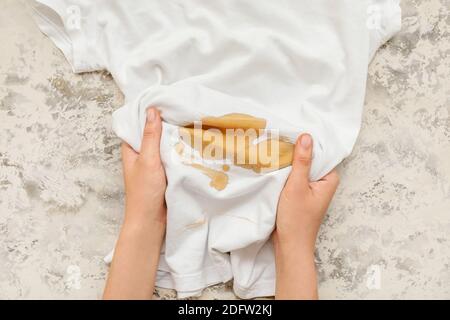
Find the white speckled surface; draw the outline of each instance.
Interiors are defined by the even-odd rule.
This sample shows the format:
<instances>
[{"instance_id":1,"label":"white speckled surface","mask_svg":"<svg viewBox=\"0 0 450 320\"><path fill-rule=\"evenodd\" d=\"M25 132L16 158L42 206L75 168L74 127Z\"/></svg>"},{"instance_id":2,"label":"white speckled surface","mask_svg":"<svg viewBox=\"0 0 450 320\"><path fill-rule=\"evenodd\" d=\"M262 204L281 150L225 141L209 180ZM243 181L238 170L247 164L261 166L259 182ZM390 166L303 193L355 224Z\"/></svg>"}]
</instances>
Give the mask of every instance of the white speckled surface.
<instances>
[{"instance_id":1,"label":"white speckled surface","mask_svg":"<svg viewBox=\"0 0 450 320\"><path fill-rule=\"evenodd\" d=\"M119 154L119 142L110 129L111 113L121 105L122 96L107 73L74 75L62 54L36 27L23 0L0 0L0 299L77 299L81 298L94 299L101 297L107 269L102 259L114 244L122 216L123 192ZM404 30L379 51L370 68L366 107L362 131L353 153L340 167L342 182L321 232L317 251L320 279L320 296L327 299L357 298L370 299L450 298L450 0L402 0ZM208 288L202 298L234 298L228 284ZM369 270L379 274L380 283L367 284ZM174 298L176 294L167 290L158 290L157 297Z\"/></svg>"}]
</instances>

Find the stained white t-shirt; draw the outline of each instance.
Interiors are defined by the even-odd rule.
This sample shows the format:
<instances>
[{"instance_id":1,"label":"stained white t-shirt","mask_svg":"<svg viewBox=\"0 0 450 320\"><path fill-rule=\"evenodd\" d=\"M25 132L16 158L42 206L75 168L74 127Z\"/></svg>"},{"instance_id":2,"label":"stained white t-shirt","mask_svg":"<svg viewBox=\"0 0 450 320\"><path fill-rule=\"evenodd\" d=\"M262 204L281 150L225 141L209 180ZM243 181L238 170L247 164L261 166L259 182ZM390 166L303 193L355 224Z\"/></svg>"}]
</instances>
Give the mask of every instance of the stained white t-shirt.
<instances>
[{"instance_id":1,"label":"stained white t-shirt","mask_svg":"<svg viewBox=\"0 0 450 320\"><path fill-rule=\"evenodd\" d=\"M206 286L234 279L234 291L242 298L274 295L275 275L273 249L269 238L274 227L278 198L290 171L290 167L267 174L259 174L233 166L228 173L229 183L224 190L210 188L207 175L186 165L173 154L177 128L207 116L220 116L232 113L243 113L267 119L267 128L279 130L293 141L304 131L312 134L314 141L314 157L311 174L313 181L321 178L350 154L359 132L364 102L368 65L377 49L400 29L401 19L399 0L285 0L276 1L243 0L33 0L38 25L63 52L76 73L105 69L110 72L125 96L125 105L113 114L113 127L117 135L139 152L147 107L156 106L161 110L164 121L161 154L168 180L166 198L168 209L167 235L158 272L157 285L176 289L180 297L198 295Z\"/></svg>"}]
</instances>

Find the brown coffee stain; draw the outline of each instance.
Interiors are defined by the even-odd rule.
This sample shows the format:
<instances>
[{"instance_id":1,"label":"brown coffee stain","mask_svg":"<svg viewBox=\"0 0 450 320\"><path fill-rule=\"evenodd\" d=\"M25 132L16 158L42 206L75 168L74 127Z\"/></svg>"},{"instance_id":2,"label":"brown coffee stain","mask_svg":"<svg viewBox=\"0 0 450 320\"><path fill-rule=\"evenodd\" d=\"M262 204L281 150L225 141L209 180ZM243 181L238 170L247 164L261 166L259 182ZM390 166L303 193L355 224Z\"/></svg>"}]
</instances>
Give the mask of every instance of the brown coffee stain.
<instances>
[{"instance_id":1,"label":"brown coffee stain","mask_svg":"<svg viewBox=\"0 0 450 320\"><path fill-rule=\"evenodd\" d=\"M221 129L245 129L243 130L253 129L258 130L266 128L267 123L265 119L261 118L254 117L246 114L236 113L232 113L219 117L205 117L200 120L204 129L214 128Z\"/></svg>"},{"instance_id":2,"label":"brown coffee stain","mask_svg":"<svg viewBox=\"0 0 450 320\"><path fill-rule=\"evenodd\" d=\"M183 164L194 168L199 170L206 175L211 179L210 186L214 188L219 191L223 190L228 184L228 175L224 173L229 170L229 165L222 165L223 172L209 168L200 164L193 163L189 163L184 160ZM185 146L181 141L174 146L175 150L180 157L183 157L184 153Z\"/></svg>"},{"instance_id":3,"label":"brown coffee stain","mask_svg":"<svg viewBox=\"0 0 450 320\"><path fill-rule=\"evenodd\" d=\"M269 137L259 142L260 133L266 126L266 120L242 114L229 114L222 117L206 117L201 120L201 126L195 127L192 125L186 127L180 128L180 135L183 141L189 145L201 155L203 159L216 160L223 160L227 158L232 160L234 165L257 172L257 173L275 171L286 167L292 164L294 145L283 138L274 137L274 138ZM231 132L225 129L233 129Z\"/></svg>"},{"instance_id":4,"label":"brown coffee stain","mask_svg":"<svg viewBox=\"0 0 450 320\"><path fill-rule=\"evenodd\" d=\"M185 231L187 229L191 229L199 227L205 224L206 223L206 219L204 218L202 218L193 223L189 224L184 227Z\"/></svg>"},{"instance_id":5,"label":"brown coffee stain","mask_svg":"<svg viewBox=\"0 0 450 320\"><path fill-rule=\"evenodd\" d=\"M200 170L200 171L211 179L210 184L211 187L219 191L221 191L225 189L228 184L229 179L227 174L221 171L215 170L207 167L200 164L194 164L186 164L196 169Z\"/></svg>"},{"instance_id":6,"label":"brown coffee stain","mask_svg":"<svg viewBox=\"0 0 450 320\"><path fill-rule=\"evenodd\" d=\"M262 139L261 134L266 127L267 123L265 119L259 118L244 114L234 113L218 117L208 117L202 118L200 124L192 124L179 129L180 138L194 150L198 152L203 159L214 160L232 160L234 165L245 169L252 170L257 173L276 171L286 167L292 164L294 145L282 137L273 137L269 135ZM215 170L199 164L192 164L184 163L201 171L211 179L210 185L217 190L222 190L228 185L228 176L225 172L230 170L229 164L221 166L223 171ZM181 156L184 150L184 144L180 142L175 148Z\"/></svg>"},{"instance_id":7,"label":"brown coffee stain","mask_svg":"<svg viewBox=\"0 0 450 320\"><path fill-rule=\"evenodd\" d=\"M185 145L182 143L180 142L176 144L175 147L175 151L176 151L178 155L182 156L184 151Z\"/></svg>"}]
</instances>

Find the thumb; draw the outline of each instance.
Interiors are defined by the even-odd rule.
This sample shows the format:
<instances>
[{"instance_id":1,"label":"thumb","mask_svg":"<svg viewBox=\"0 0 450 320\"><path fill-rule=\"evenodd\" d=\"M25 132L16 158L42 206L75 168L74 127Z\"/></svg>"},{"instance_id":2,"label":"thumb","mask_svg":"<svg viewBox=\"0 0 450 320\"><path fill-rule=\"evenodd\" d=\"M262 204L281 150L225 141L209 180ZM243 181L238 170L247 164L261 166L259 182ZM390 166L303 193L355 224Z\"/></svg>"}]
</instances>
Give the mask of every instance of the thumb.
<instances>
[{"instance_id":1,"label":"thumb","mask_svg":"<svg viewBox=\"0 0 450 320\"><path fill-rule=\"evenodd\" d=\"M311 168L312 158L313 143L312 138L309 134L304 134L299 137L296 144L293 159L292 170L289 179L289 183L294 183L299 188L306 191L309 187L309 176Z\"/></svg>"},{"instance_id":2,"label":"thumb","mask_svg":"<svg viewBox=\"0 0 450 320\"><path fill-rule=\"evenodd\" d=\"M161 137L162 125L161 118L159 112L156 108L152 107L147 110L147 116L146 123L143 134L143 137L140 155L146 160L151 159L156 157L159 158L160 156L160 141Z\"/></svg>"}]
</instances>

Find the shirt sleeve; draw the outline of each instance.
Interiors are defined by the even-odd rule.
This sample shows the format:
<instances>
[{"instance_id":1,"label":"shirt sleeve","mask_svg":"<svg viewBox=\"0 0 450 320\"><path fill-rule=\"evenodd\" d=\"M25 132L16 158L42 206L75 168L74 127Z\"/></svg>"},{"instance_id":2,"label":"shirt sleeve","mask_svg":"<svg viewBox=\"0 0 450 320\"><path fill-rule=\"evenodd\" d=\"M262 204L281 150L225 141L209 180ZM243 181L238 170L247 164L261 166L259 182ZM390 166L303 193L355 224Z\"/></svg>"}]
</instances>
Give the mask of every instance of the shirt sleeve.
<instances>
[{"instance_id":1,"label":"shirt sleeve","mask_svg":"<svg viewBox=\"0 0 450 320\"><path fill-rule=\"evenodd\" d=\"M78 73L101 70L106 68L103 56L101 50L100 33L101 29L98 24L99 0L32 0L33 15L36 22L41 31L48 36L63 53L71 65L74 72Z\"/></svg>"},{"instance_id":2,"label":"shirt sleeve","mask_svg":"<svg viewBox=\"0 0 450 320\"><path fill-rule=\"evenodd\" d=\"M367 26L370 36L370 54L372 58L378 49L401 29L401 13L400 0L369 0L367 10Z\"/></svg>"}]
</instances>

